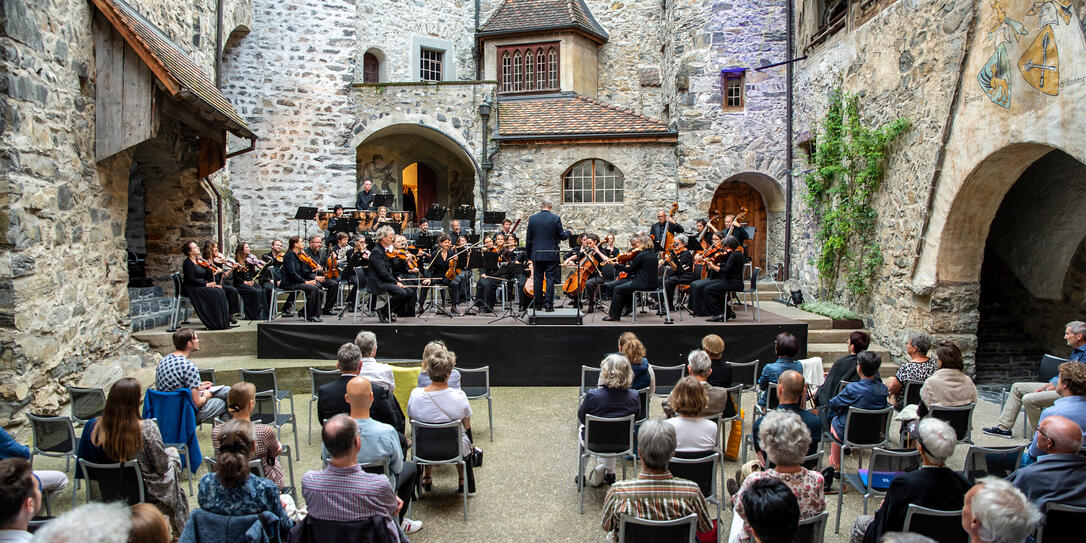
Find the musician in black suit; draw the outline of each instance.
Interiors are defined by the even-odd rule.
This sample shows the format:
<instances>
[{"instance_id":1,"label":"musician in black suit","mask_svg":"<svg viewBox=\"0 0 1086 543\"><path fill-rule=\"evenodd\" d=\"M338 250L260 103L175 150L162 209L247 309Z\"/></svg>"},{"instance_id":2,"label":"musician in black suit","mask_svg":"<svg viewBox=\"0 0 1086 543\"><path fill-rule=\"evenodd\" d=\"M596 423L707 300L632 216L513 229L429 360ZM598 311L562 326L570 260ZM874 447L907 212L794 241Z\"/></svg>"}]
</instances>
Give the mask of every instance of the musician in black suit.
<instances>
[{"instance_id":1,"label":"musician in black suit","mask_svg":"<svg viewBox=\"0 0 1086 543\"><path fill-rule=\"evenodd\" d=\"M320 294L321 290L316 280L312 278L307 278L306 272L313 273L309 266L301 261L298 255L302 252L302 240L300 236L292 236L289 240L289 249L283 258L282 273L280 288L284 290L301 290L305 291L306 303L305 313L308 321L313 322L321 322ZM288 299L288 303L293 301Z\"/></svg>"},{"instance_id":2,"label":"musician in black suit","mask_svg":"<svg viewBox=\"0 0 1086 543\"><path fill-rule=\"evenodd\" d=\"M558 252L558 241L570 239L571 231L563 229L560 217L550 211L554 205L549 197L543 197L541 201L541 211L529 217L526 236L526 250L534 266L533 303L536 308L546 311L553 311L553 302L555 286L560 284L559 273L560 256ZM544 290L544 273L547 281L545 290Z\"/></svg>"},{"instance_id":3,"label":"musician in black suit","mask_svg":"<svg viewBox=\"0 0 1086 543\"><path fill-rule=\"evenodd\" d=\"M683 284L689 285L693 280L693 253L687 248L688 238L682 235L675 237L669 256L665 263L666 269L665 289L670 311L675 311L675 298L677 286Z\"/></svg>"},{"instance_id":4,"label":"musician in black suit","mask_svg":"<svg viewBox=\"0 0 1086 543\"><path fill-rule=\"evenodd\" d=\"M649 232L652 242L651 249L656 252L662 252L664 249L663 244L666 237L666 233L670 232L673 236L684 232L683 227L675 221L673 217L669 216L664 210L657 211L657 222L652 225ZM648 250L650 247L646 245L645 249Z\"/></svg>"},{"instance_id":5,"label":"musician in black suit","mask_svg":"<svg viewBox=\"0 0 1086 543\"><path fill-rule=\"evenodd\" d=\"M347 383L358 375L362 357L361 352L357 346L352 343L344 343L337 351L337 366L341 373L340 378L318 388L318 415L321 426L327 420L338 414L350 414L350 406L345 398ZM405 429L405 420L402 410L395 397L382 384L371 381L374 398L370 414L373 419L393 426L400 435L401 445L407 445L403 436Z\"/></svg>"},{"instance_id":6,"label":"musician in black suit","mask_svg":"<svg viewBox=\"0 0 1086 543\"><path fill-rule=\"evenodd\" d=\"M651 251L652 239L643 234L630 239L633 250L639 251L630 263L625 267L629 280L619 285L614 287L612 302L608 316L603 318L604 321L619 321L624 309L632 307L632 296L634 290L654 290L659 288L659 279L657 274L658 262L656 255Z\"/></svg>"},{"instance_id":7,"label":"musician in black suit","mask_svg":"<svg viewBox=\"0 0 1086 543\"><path fill-rule=\"evenodd\" d=\"M374 202L375 194L372 189L372 181L368 179L363 181L363 190L358 193L356 199L356 209L360 211L372 210L376 209Z\"/></svg>"},{"instance_id":8,"label":"musician in black suit","mask_svg":"<svg viewBox=\"0 0 1086 543\"><path fill-rule=\"evenodd\" d=\"M323 311L326 313L331 313L337 300L337 295L339 283L336 279L327 277L329 270L324 268L329 264L326 262L328 255L328 251L322 250L323 244L323 238L319 235L312 235L309 240L309 247L305 249L305 253L321 267L318 271L311 268L305 269L307 278L311 279L315 279L324 291L324 301Z\"/></svg>"},{"instance_id":9,"label":"musician in black suit","mask_svg":"<svg viewBox=\"0 0 1086 543\"><path fill-rule=\"evenodd\" d=\"M383 226L374 233L377 243L370 255L370 267L369 274L377 284L379 294L386 292L390 295L390 304L394 315L406 317L413 316L416 302L416 295L414 290L408 289L399 281L393 272L388 253L394 250L393 245L396 234L391 227ZM388 322L387 310L379 310L378 315L382 322Z\"/></svg>"},{"instance_id":10,"label":"musician in black suit","mask_svg":"<svg viewBox=\"0 0 1086 543\"><path fill-rule=\"evenodd\" d=\"M742 223L736 220L736 214L729 213L724 215L722 233L723 231L726 235L730 229L731 231L730 235L736 238L740 252L743 251L743 243L750 239L747 232Z\"/></svg>"}]
</instances>

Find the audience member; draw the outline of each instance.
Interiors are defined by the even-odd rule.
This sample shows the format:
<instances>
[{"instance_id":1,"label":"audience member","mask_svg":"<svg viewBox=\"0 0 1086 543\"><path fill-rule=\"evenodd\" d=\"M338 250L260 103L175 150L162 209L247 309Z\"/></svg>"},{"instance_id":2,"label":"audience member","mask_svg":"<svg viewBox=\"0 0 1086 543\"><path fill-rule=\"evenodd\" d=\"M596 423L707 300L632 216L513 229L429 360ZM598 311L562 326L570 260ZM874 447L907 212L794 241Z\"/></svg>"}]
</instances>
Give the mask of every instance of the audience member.
<instances>
[{"instance_id":1,"label":"audience member","mask_svg":"<svg viewBox=\"0 0 1086 543\"><path fill-rule=\"evenodd\" d=\"M609 490L604 500L602 522L602 527L612 539L617 532L620 514L626 514L649 520L673 520L692 514L697 514L697 533L709 533L714 527L705 500L698 485L694 482L673 477L668 469L668 464L675 453L677 440L675 428L659 419L651 419L642 424L638 433L638 451L642 469L636 479L617 482Z\"/></svg>"},{"instance_id":2,"label":"audience member","mask_svg":"<svg viewBox=\"0 0 1086 543\"><path fill-rule=\"evenodd\" d=\"M407 534L415 533L422 528L422 522L406 518L407 505L411 502L417 481L417 468L415 462L405 461L398 434L392 426L375 420L370 417L370 407L373 401L373 388L367 378L360 376L352 379L347 386L347 397L351 408L350 417L356 421L359 436L364 446L357 454L358 464L387 461L389 466L389 471L396 477L396 492L405 507L401 508L398 519L402 530Z\"/></svg>"},{"instance_id":3,"label":"audience member","mask_svg":"<svg viewBox=\"0 0 1086 543\"><path fill-rule=\"evenodd\" d=\"M53 470L34 470L33 474L41 491L51 499L56 498L63 489L67 487L69 481L67 476L64 472ZM7 431L0 427L0 460L11 458L31 459L31 453L29 447L17 442Z\"/></svg>"},{"instance_id":4,"label":"audience member","mask_svg":"<svg viewBox=\"0 0 1086 543\"><path fill-rule=\"evenodd\" d=\"M687 376L679 380L668 398L678 416L666 419L667 423L674 427L677 441L676 449L677 453L692 453L688 457L699 457L710 453L716 446L718 428L715 422L702 417L707 401L706 392L701 383L692 377Z\"/></svg>"},{"instance_id":5,"label":"audience member","mask_svg":"<svg viewBox=\"0 0 1086 543\"><path fill-rule=\"evenodd\" d=\"M371 474L362 470L357 460L361 449L361 440L355 420L346 415L336 415L326 423L322 431L322 441L331 458L330 464L321 471L308 471L302 478L302 491L308 510L308 516L314 519L337 522L355 522L367 519L382 519L391 536L398 541L399 535L395 520L404 503L397 496L388 478L383 475Z\"/></svg>"},{"instance_id":6,"label":"audience member","mask_svg":"<svg viewBox=\"0 0 1086 543\"><path fill-rule=\"evenodd\" d=\"M688 374L703 388L706 395L707 401L699 416L704 417L709 417L724 413L729 405L728 393L726 389L714 386L708 382L712 374L711 361L707 353L701 350L694 350L689 353L687 368ZM667 417L673 416L674 411L670 402L670 398L665 398L662 402L662 408Z\"/></svg>"},{"instance_id":7,"label":"audience member","mask_svg":"<svg viewBox=\"0 0 1086 543\"><path fill-rule=\"evenodd\" d=\"M742 495L757 481L763 479L777 479L783 482L795 496L798 502L800 519L812 518L825 510L825 497L823 491L824 479L819 472L802 467L806 452L812 439L807 427L797 414L780 410L770 410L763 419L760 428L760 439L768 460L775 465L767 470L753 472L746 478L733 499L736 514L739 519L747 519ZM732 533L739 533L739 541L749 541L750 532L734 525Z\"/></svg>"},{"instance_id":8,"label":"audience member","mask_svg":"<svg viewBox=\"0 0 1086 543\"><path fill-rule=\"evenodd\" d=\"M377 351L377 338L373 332L362 330L355 336L354 344L359 348L361 355L361 360L357 375L367 378L372 383L381 385L391 394L395 392L395 380L392 367L387 364L377 362L375 358Z\"/></svg>"},{"instance_id":9,"label":"audience member","mask_svg":"<svg viewBox=\"0 0 1086 543\"><path fill-rule=\"evenodd\" d=\"M884 533L903 530L908 506L913 504L937 510L954 511L962 508L963 499L971 484L960 474L946 467L946 460L953 454L957 441L956 432L947 422L931 417L920 420L913 435L922 463L922 469L899 474L892 479L884 501L873 517L861 514L854 522L851 541L856 542L861 540L867 543L877 543ZM964 541L964 537L957 539L951 534L946 534L943 542Z\"/></svg>"},{"instance_id":10,"label":"audience member","mask_svg":"<svg viewBox=\"0 0 1086 543\"><path fill-rule=\"evenodd\" d=\"M878 354L864 350L858 357L857 372L862 380L846 385L840 393L830 399L826 407L830 421L830 431L833 437L829 459L829 466L823 470L827 492L829 491L836 473L840 468L841 448L840 443L843 438L847 412L850 407L865 409L881 409L887 407L888 389L878 378L878 370L881 364L881 360Z\"/></svg>"},{"instance_id":11,"label":"audience member","mask_svg":"<svg viewBox=\"0 0 1086 543\"><path fill-rule=\"evenodd\" d=\"M433 354L429 361L428 372L432 382L429 386L412 390L408 403L408 416L413 420L426 423L439 424L460 420L465 431L461 447L461 453L466 459L472 451L472 442L471 421L472 411L464 391L448 387L447 380L453 368L453 359L450 352L439 352ZM475 480L471 461L466 461L467 492L475 493ZM422 475L422 485L424 489L431 490L431 466L425 466ZM458 464L459 482L459 493L464 491L464 471Z\"/></svg>"},{"instance_id":12,"label":"audience member","mask_svg":"<svg viewBox=\"0 0 1086 543\"><path fill-rule=\"evenodd\" d=\"M631 389L632 375L629 362L624 355L612 354L605 357L601 363L600 387L586 392L578 411L578 418L582 426L582 436L586 415L608 418L618 418L632 415L636 418L641 406L637 392ZM587 483L597 487L605 481L609 483L614 482L615 457L600 458L600 463L587 475Z\"/></svg>"},{"instance_id":13,"label":"audience member","mask_svg":"<svg viewBox=\"0 0 1086 543\"><path fill-rule=\"evenodd\" d=\"M119 380L111 387L104 409L100 417L87 421L77 451L78 458L94 463L102 464L119 463L134 459L138 460L145 489L146 501L156 505L169 519L173 533L180 534L188 518L189 512L188 500L180 484L181 468L180 458L176 449L164 447L158 425L153 421L140 419L141 386L135 378L127 377ZM82 471L77 471L76 478L82 478Z\"/></svg>"},{"instance_id":14,"label":"audience member","mask_svg":"<svg viewBox=\"0 0 1086 543\"><path fill-rule=\"evenodd\" d=\"M1061 396L1056 392L1057 378L1053 377L1048 383L1034 382L1024 382L1014 383L1000 414L997 425L983 429L983 433L1004 437L1011 437L1012 431L1020 410L1024 407L1031 430L1038 425L1041 411L1053 404ZM1086 363L1086 322L1076 320L1066 324L1064 338L1072 350L1068 361Z\"/></svg>"},{"instance_id":15,"label":"audience member","mask_svg":"<svg viewBox=\"0 0 1086 543\"><path fill-rule=\"evenodd\" d=\"M362 357L361 350L353 343L345 343L337 350L337 366L341 373L340 379L321 386L318 391L317 412L322 424L336 414L346 414L351 411L346 399L346 390L348 382L359 375ZM373 388L374 402L371 408L371 416L376 420L393 426L401 436L405 433L406 424L402 409L395 397L384 387L379 385ZM401 437L401 444L405 449L407 445L406 438Z\"/></svg>"},{"instance_id":16,"label":"audience member","mask_svg":"<svg viewBox=\"0 0 1086 543\"><path fill-rule=\"evenodd\" d=\"M655 390L655 375L646 357L646 348L633 332L625 332L620 335L618 342L619 353L627 358L633 377L630 388L634 390L649 388L650 396Z\"/></svg>"},{"instance_id":17,"label":"audience member","mask_svg":"<svg viewBox=\"0 0 1086 543\"><path fill-rule=\"evenodd\" d=\"M31 541L31 535L28 531L29 522L42 505L42 495L37 481L34 476L31 465L27 460L20 458L9 458L0 461L0 542L9 543L23 543Z\"/></svg>"},{"instance_id":18,"label":"audience member","mask_svg":"<svg viewBox=\"0 0 1086 543\"><path fill-rule=\"evenodd\" d=\"M1060 397L1049 407L1043 410L1040 416L1041 421L1052 416L1063 416L1078 425L1080 429L1086 429L1086 364L1074 362L1065 362L1059 366L1059 372L1056 391ZM1038 436L1035 435L1031 444L1023 458L1023 464L1030 464L1043 454L1038 445ZM1086 432L1082 437L1086 440Z\"/></svg>"},{"instance_id":19,"label":"audience member","mask_svg":"<svg viewBox=\"0 0 1086 543\"><path fill-rule=\"evenodd\" d=\"M730 364L723 360L723 353L725 349L725 342L719 335L713 334L708 334L701 339L701 349L706 352L711 362L711 372L707 381L713 386L721 388L727 388L732 386L732 369Z\"/></svg>"},{"instance_id":20,"label":"audience member","mask_svg":"<svg viewBox=\"0 0 1086 543\"><path fill-rule=\"evenodd\" d=\"M762 407L766 406L768 385L777 382L781 374L790 369L802 373L802 365L794 359L799 350L798 340L791 333L782 332L776 336L775 345L775 351L778 357L776 361L765 366L757 383L761 391L758 400L758 405Z\"/></svg>"},{"instance_id":21,"label":"audience member","mask_svg":"<svg viewBox=\"0 0 1086 543\"><path fill-rule=\"evenodd\" d=\"M1017 489L1007 481L993 477L985 477L969 490L965 495L962 513L962 527L969 534L971 543L1018 543L1023 541L1033 533L1037 524L1041 519L1041 515L1036 507Z\"/></svg>"},{"instance_id":22,"label":"audience member","mask_svg":"<svg viewBox=\"0 0 1086 543\"><path fill-rule=\"evenodd\" d=\"M249 464L256 446L253 425L250 421L234 419L223 424L220 433L220 444L216 458L217 466L214 472L206 474L200 479L198 491L198 503L201 508L211 513L227 516L241 516L261 513L267 510L279 519L281 534L285 536L294 525L285 511L280 498L279 488L269 479L250 474Z\"/></svg>"},{"instance_id":23,"label":"audience member","mask_svg":"<svg viewBox=\"0 0 1086 543\"><path fill-rule=\"evenodd\" d=\"M211 420L225 411L228 391L225 387L215 389L211 382L201 382L198 370L188 357L199 348L199 339L195 331L189 328L182 328L173 333L172 340L175 351L165 356L156 367L154 389L163 392L170 392L181 389L191 389L193 404L197 410L196 421L200 423Z\"/></svg>"},{"instance_id":24,"label":"audience member","mask_svg":"<svg viewBox=\"0 0 1086 543\"><path fill-rule=\"evenodd\" d=\"M130 519L132 526L128 536L127 543L169 543L172 539L169 525L166 519L158 509L149 503L140 503L130 506Z\"/></svg>"},{"instance_id":25,"label":"audience member","mask_svg":"<svg viewBox=\"0 0 1086 543\"><path fill-rule=\"evenodd\" d=\"M261 423L253 423L253 432L256 437L254 445L253 458L260 459L265 477L275 483L280 490L286 486L282 469L278 461L282 448L272 427ZM255 407L255 385L248 382L239 382L231 387L227 401L227 408L233 420L240 420L251 421L251 415ZM218 425L212 428L212 443L215 456L219 456L222 434L224 425Z\"/></svg>"},{"instance_id":26,"label":"audience member","mask_svg":"<svg viewBox=\"0 0 1086 543\"><path fill-rule=\"evenodd\" d=\"M895 375L888 378L884 381L892 396L895 408L900 409L904 407L905 397L905 383L909 381L925 382L938 368L936 361L927 355L931 347L932 341L931 337L922 331L913 334L908 338L905 351L909 359L900 366Z\"/></svg>"},{"instance_id":27,"label":"audience member","mask_svg":"<svg viewBox=\"0 0 1086 543\"><path fill-rule=\"evenodd\" d=\"M815 404L820 408L826 406L831 398L837 395L841 381L854 382L861 380L856 371L857 361L857 356L868 349L870 342L870 336L864 331L855 331L850 334L847 344L847 355L835 361L826 376L816 395Z\"/></svg>"},{"instance_id":28,"label":"audience member","mask_svg":"<svg viewBox=\"0 0 1086 543\"><path fill-rule=\"evenodd\" d=\"M817 451L821 441L822 431L822 426L820 417L802 408L806 400L806 388L803 376L800 372L789 370L780 375L777 390L779 402L777 409L797 414L806 426L810 437L810 443L804 455L811 455ZM754 420L752 431L754 449L762 461L762 466L769 466L763 457L761 444L759 440L760 426L764 417Z\"/></svg>"},{"instance_id":29,"label":"audience member","mask_svg":"<svg viewBox=\"0 0 1086 543\"><path fill-rule=\"evenodd\" d=\"M976 386L964 372L964 364L962 354L959 348L953 342L944 342L935 349L935 355L939 368L926 380L920 391L921 401L917 411L919 417L926 416L931 406L936 405L947 407L962 406L977 402L978 398Z\"/></svg>"},{"instance_id":30,"label":"audience member","mask_svg":"<svg viewBox=\"0 0 1086 543\"><path fill-rule=\"evenodd\" d=\"M456 360L455 354L448 350L444 342L440 340L435 340L428 343L424 349L421 362L421 371L418 377L417 383L417 387L421 388L431 385L431 381L428 374L428 361L433 354L438 351L443 351L450 354L454 365ZM461 374L455 367L450 374L448 381L449 388L460 389Z\"/></svg>"},{"instance_id":31,"label":"audience member","mask_svg":"<svg viewBox=\"0 0 1086 543\"><path fill-rule=\"evenodd\" d=\"M148 514L156 508L136 505L131 508L122 502L103 503L99 502L91 502L71 510L50 521L35 532L33 542L38 543L161 543L163 526L154 526L153 522L159 522Z\"/></svg>"},{"instance_id":32,"label":"audience member","mask_svg":"<svg viewBox=\"0 0 1086 543\"><path fill-rule=\"evenodd\" d=\"M939 543L934 540L926 536L920 534L909 532L889 532L884 534L879 543Z\"/></svg>"},{"instance_id":33,"label":"audience member","mask_svg":"<svg viewBox=\"0 0 1086 543\"><path fill-rule=\"evenodd\" d=\"M1033 504L1043 511L1045 504L1051 502L1080 507L1086 507L1086 456L1080 454L1083 442L1082 430L1076 423L1065 417L1058 415L1052 415L1041 420L1035 442L1041 454L1035 462L1012 473L1007 479L1026 495Z\"/></svg>"},{"instance_id":34,"label":"audience member","mask_svg":"<svg viewBox=\"0 0 1086 543\"><path fill-rule=\"evenodd\" d=\"M800 517L800 507L794 492L781 480L772 478L754 480L743 494L741 501L735 504L745 510L745 526L746 540L752 539L760 543L792 543L797 530Z\"/></svg>"}]
</instances>

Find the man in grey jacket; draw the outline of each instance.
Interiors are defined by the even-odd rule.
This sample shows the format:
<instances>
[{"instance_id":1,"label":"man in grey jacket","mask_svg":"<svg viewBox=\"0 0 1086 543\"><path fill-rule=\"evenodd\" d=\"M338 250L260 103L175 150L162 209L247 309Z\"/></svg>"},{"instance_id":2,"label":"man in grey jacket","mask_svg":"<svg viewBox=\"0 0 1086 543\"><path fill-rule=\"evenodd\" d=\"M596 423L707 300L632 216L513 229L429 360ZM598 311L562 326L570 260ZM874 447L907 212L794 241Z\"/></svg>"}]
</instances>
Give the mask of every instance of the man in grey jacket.
<instances>
[{"instance_id":1,"label":"man in grey jacket","mask_svg":"<svg viewBox=\"0 0 1086 543\"><path fill-rule=\"evenodd\" d=\"M1069 419L1058 415L1052 415L1042 420L1037 433L1037 446L1043 453L1036 462L1020 469L1009 476L1008 480L1026 495L1042 511L1045 504L1051 502L1080 507L1086 507L1086 457L1079 454L1082 444L1082 432L1078 425Z\"/></svg>"}]
</instances>

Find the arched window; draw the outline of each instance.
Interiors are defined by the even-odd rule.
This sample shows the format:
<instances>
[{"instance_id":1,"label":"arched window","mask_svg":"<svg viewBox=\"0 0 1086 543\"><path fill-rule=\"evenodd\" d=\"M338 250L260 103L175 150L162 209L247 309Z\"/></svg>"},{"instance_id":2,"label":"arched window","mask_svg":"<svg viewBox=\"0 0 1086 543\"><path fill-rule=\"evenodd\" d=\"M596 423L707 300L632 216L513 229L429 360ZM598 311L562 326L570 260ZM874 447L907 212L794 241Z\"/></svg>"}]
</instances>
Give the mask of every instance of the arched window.
<instances>
[{"instance_id":1,"label":"arched window","mask_svg":"<svg viewBox=\"0 0 1086 543\"><path fill-rule=\"evenodd\" d=\"M507 51L502 57L502 92L508 92L512 90L512 85L511 62L510 56Z\"/></svg>"},{"instance_id":2,"label":"arched window","mask_svg":"<svg viewBox=\"0 0 1086 543\"><path fill-rule=\"evenodd\" d=\"M364 54L363 67L363 83L379 83L379 71L380 63L378 57L371 52L367 52Z\"/></svg>"},{"instance_id":3,"label":"arched window","mask_svg":"<svg viewBox=\"0 0 1086 543\"><path fill-rule=\"evenodd\" d=\"M525 64L524 69L524 90L535 90L535 87L533 83L534 79L534 62L533 64L534 55L532 49L527 49L525 53L524 60Z\"/></svg>"},{"instance_id":4,"label":"arched window","mask_svg":"<svg viewBox=\"0 0 1086 543\"><path fill-rule=\"evenodd\" d=\"M623 201L623 193L624 177L621 171L611 163L598 159L586 159L575 164L563 175L563 203L619 203Z\"/></svg>"},{"instance_id":5,"label":"arched window","mask_svg":"<svg viewBox=\"0 0 1086 543\"><path fill-rule=\"evenodd\" d=\"M548 54L549 57L548 62L548 88L553 89L559 88L558 77L558 55L556 47L551 47Z\"/></svg>"},{"instance_id":6,"label":"arched window","mask_svg":"<svg viewBox=\"0 0 1086 543\"><path fill-rule=\"evenodd\" d=\"M536 88L539 90L543 90L548 88L546 74L546 57L543 48L540 48L537 53L537 63Z\"/></svg>"},{"instance_id":7,"label":"arched window","mask_svg":"<svg viewBox=\"0 0 1086 543\"><path fill-rule=\"evenodd\" d=\"M519 51L513 54L513 91L518 92L523 90L523 65L521 53Z\"/></svg>"}]
</instances>

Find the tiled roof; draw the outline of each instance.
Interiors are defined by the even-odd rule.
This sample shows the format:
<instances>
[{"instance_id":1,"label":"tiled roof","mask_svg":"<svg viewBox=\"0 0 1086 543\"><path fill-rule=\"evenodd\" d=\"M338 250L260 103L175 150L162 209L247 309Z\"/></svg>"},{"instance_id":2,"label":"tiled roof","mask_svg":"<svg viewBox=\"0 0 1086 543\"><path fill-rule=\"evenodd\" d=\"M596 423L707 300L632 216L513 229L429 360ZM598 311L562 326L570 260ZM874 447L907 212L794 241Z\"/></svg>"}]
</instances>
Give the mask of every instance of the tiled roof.
<instances>
[{"instance_id":1,"label":"tiled roof","mask_svg":"<svg viewBox=\"0 0 1086 543\"><path fill-rule=\"evenodd\" d=\"M504 0L488 20L479 30L480 36L569 29L581 31L603 42L608 41L608 34L595 19L583 0Z\"/></svg>"},{"instance_id":2,"label":"tiled roof","mask_svg":"<svg viewBox=\"0 0 1086 543\"><path fill-rule=\"evenodd\" d=\"M564 138L568 139L587 138L602 138L675 137L676 133L669 130L665 122L573 93L562 93L554 95L506 98L501 99L498 104L499 135L503 139Z\"/></svg>"},{"instance_id":3,"label":"tiled roof","mask_svg":"<svg viewBox=\"0 0 1086 543\"><path fill-rule=\"evenodd\" d=\"M214 120L239 137L247 138L255 137L247 124L204 71L186 56L184 52L159 29L123 0L91 0L146 63L166 90L173 98L185 101L200 110L201 114Z\"/></svg>"}]
</instances>

